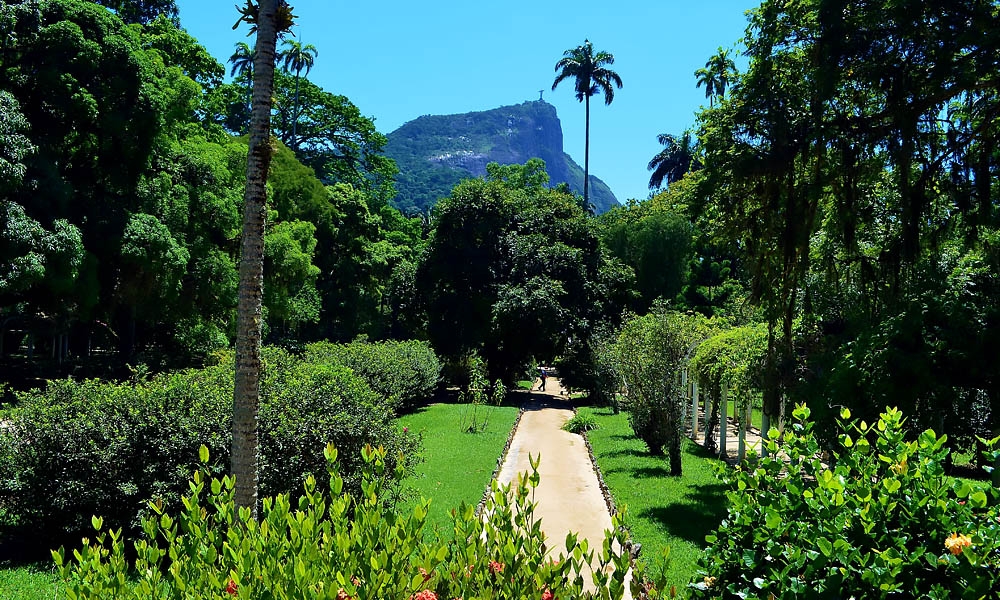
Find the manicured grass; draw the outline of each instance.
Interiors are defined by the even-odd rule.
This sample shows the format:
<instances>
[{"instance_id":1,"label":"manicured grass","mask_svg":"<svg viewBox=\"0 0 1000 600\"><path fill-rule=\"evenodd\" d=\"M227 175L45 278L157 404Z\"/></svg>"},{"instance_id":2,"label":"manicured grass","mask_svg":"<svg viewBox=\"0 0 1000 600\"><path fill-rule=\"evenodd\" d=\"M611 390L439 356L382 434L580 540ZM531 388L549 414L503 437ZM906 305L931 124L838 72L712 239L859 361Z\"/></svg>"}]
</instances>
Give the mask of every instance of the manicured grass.
<instances>
[{"instance_id":1,"label":"manicured grass","mask_svg":"<svg viewBox=\"0 0 1000 600\"><path fill-rule=\"evenodd\" d=\"M422 497L432 499L428 520L428 531L450 532L452 525L451 509L456 508L463 502L474 505L480 501L517 416L518 408L510 406L477 406L479 420L488 419L486 430L471 434L465 430L472 417L473 406L464 404L434 404L397 419L399 425L423 434L422 462L417 467L418 475L405 483L412 488L404 505L409 510Z\"/></svg>"},{"instance_id":2,"label":"manicured grass","mask_svg":"<svg viewBox=\"0 0 1000 600\"><path fill-rule=\"evenodd\" d=\"M33 566L24 566L12 567L6 564L0 563L0 598L7 600L49 600L59 597L57 593L61 590L61 583L54 570L53 565L44 563Z\"/></svg>"},{"instance_id":3,"label":"manicured grass","mask_svg":"<svg viewBox=\"0 0 1000 600\"><path fill-rule=\"evenodd\" d=\"M534 381L523 380L519 380L516 385L518 389L524 390L531 391L535 385Z\"/></svg>"},{"instance_id":4,"label":"manicured grass","mask_svg":"<svg viewBox=\"0 0 1000 600\"><path fill-rule=\"evenodd\" d=\"M716 528L725 515L727 504L724 485L716 478L714 467L718 463L698 446L685 439L682 460L683 475L678 478L669 476L667 458L651 456L642 442L635 437L628 423L628 414L613 415L610 409L595 409L584 407L578 410L582 414L593 414L600 427L587 434L593 448L596 460L618 506L627 506L627 523L634 539L642 544L642 554L648 567L655 569L657 560L664 548L670 547L670 554L665 573L669 585L676 586L681 593L695 572L697 560L706 544L703 538Z\"/></svg>"}]
</instances>

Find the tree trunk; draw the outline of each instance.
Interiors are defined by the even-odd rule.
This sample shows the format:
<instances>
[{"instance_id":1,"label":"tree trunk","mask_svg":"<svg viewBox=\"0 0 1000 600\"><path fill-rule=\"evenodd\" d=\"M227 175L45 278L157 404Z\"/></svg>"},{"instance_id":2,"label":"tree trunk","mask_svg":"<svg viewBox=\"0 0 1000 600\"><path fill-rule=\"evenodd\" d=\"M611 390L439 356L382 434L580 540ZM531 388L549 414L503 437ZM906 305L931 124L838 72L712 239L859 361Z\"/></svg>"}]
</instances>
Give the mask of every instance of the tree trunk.
<instances>
[{"instance_id":1,"label":"tree trunk","mask_svg":"<svg viewBox=\"0 0 1000 600\"><path fill-rule=\"evenodd\" d=\"M716 442L715 431L719 424L720 416L719 412L720 406L719 404L721 395L719 386L716 386L714 392L709 395L706 400L710 405L709 419L704 434L704 441L703 446L712 454L717 454L718 447Z\"/></svg>"},{"instance_id":2,"label":"tree trunk","mask_svg":"<svg viewBox=\"0 0 1000 600\"><path fill-rule=\"evenodd\" d=\"M288 146L294 151L298 149L298 145L296 141L297 131L297 122L299 115L299 80L301 68L296 71L294 108L292 124L292 135Z\"/></svg>"},{"instance_id":3,"label":"tree trunk","mask_svg":"<svg viewBox=\"0 0 1000 600\"><path fill-rule=\"evenodd\" d=\"M682 476L682 463L681 440L682 436L681 425L682 413L683 409L682 404L677 398L677 393L669 395L668 403L670 430L667 445L667 452L670 464L669 472L671 476Z\"/></svg>"},{"instance_id":4,"label":"tree trunk","mask_svg":"<svg viewBox=\"0 0 1000 600\"><path fill-rule=\"evenodd\" d=\"M590 105L590 96L586 94L585 99L585 166L584 189L584 209L589 211L589 127Z\"/></svg>"},{"instance_id":5,"label":"tree trunk","mask_svg":"<svg viewBox=\"0 0 1000 600\"><path fill-rule=\"evenodd\" d=\"M237 507L250 509L252 517L256 521L258 512L258 422L260 359L262 323L263 271L263 243L266 209L266 183L271 156L270 123L277 32L276 27L276 11L280 0L260 0L259 5L250 133L241 254L237 321L236 368L233 411L231 469L236 478L235 499Z\"/></svg>"}]
</instances>

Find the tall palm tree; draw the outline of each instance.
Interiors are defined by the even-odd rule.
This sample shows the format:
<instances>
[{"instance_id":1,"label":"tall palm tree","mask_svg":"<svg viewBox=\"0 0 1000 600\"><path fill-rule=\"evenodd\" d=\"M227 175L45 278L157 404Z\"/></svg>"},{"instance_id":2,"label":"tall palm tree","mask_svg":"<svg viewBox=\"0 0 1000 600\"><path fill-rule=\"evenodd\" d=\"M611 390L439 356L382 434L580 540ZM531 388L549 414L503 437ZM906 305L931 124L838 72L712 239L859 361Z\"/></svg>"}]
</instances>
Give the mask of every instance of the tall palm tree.
<instances>
[{"instance_id":1,"label":"tall palm tree","mask_svg":"<svg viewBox=\"0 0 1000 600\"><path fill-rule=\"evenodd\" d=\"M230 77L243 76L251 77L253 72L253 66L255 55L255 49L250 47L247 43L241 41L236 43L236 49L233 54L229 57L228 62L232 65Z\"/></svg>"},{"instance_id":2,"label":"tall palm tree","mask_svg":"<svg viewBox=\"0 0 1000 600\"><path fill-rule=\"evenodd\" d=\"M714 98L723 98L731 80L736 74L735 64L729 57L729 51L719 47L716 54L707 61L704 68L699 68L695 73L698 88L705 84L707 97L710 103L710 108L714 107Z\"/></svg>"},{"instance_id":3,"label":"tall palm tree","mask_svg":"<svg viewBox=\"0 0 1000 600\"><path fill-rule=\"evenodd\" d=\"M622 82L618 74L607 67L614 64L614 55L604 51L594 52L592 43L585 39L584 44L573 49L565 51L563 58L556 63L555 69L558 73L552 86L553 92L559 83L568 78L575 78L576 99L586 104L584 203L586 207L589 203L589 139L590 97L603 92L606 105L610 105L614 98L614 85L621 90Z\"/></svg>"},{"instance_id":4,"label":"tall palm tree","mask_svg":"<svg viewBox=\"0 0 1000 600\"><path fill-rule=\"evenodd\" d=\"M668 185L679 180L689 171L697 170L701 167L696 158L696 145L693 141L691 132L687 131L679 137L669 134L660 134L656 140L665 147L654 156L648 164L647 169L653 171L649 183L649 189L654 190L662 186L665 180Z\"/></svg>"},{"instance_id":5,"label":"tall palm tree","mask_svg":"<svg viewBox=\"0 0 1000 600\"><path fill-rule=\"evenodd\" d=\"M236 42L236 49L233 54L229 57L228 62L232 65L230 76L235 77L245 78L247 81L246 104L248 113L250 111L251 97L253 82L253 67L255 58L256 50L244 42Z\"/></svg>"},{"instance_id":6,"label":"tall palm tree","mask_svg":"<svg viewBox=\"0 0 1000 600\"><path fill-rule=\"evenodd\" d=\"M297 146L296 137L296 129L299 112L299 82L301 73L304 68L306 76L314 65L314 61L318 54L317 50L311 43L303 46L300 42L293 40L286 40L282 43L288 48L279 54L279 60L283 60L283 67L286 72L295 72L295 93L291 143L293 148Z\"/></svg>"},{"instance_id":7,"label":"tall palm tree","mask_svg":"<svg viewBox=\"0 0 1000 600\"><path fill-rule=\"evenodd\" d=\"M258 511L258 430L259 385L261 357L264 233L266 209L266 183L271 157L270 124L277 37L291 29L294 18L291 7L286 0L247 0L236 26L245 21L257 35L253 76L253 93L239 273L235 379L232 432L231 470L236 479L235 500L237 507L250 509L252 518L256 520Z\"/></svg>"}]
</instances>

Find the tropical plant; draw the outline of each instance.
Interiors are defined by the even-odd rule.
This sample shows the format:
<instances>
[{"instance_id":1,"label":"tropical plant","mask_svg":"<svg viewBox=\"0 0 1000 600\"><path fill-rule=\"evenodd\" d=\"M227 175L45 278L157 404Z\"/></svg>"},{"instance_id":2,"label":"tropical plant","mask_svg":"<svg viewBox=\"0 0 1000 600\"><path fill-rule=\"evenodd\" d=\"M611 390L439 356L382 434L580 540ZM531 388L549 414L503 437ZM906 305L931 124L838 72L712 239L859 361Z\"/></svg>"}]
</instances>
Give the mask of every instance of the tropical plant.
<instances>
[{"instance_id":1,"label":"tropical plant","mask_svg":"<svg viewBox=\"0 0 1000 600\"><path fill-rule=\"evenodd\" d=\"M689 131L685 131L682 135L678 137L671 134L661 134L657 136L657 140L664 148L651 159L646 168L652 172L649 182L649 189L654 190L662 186L665 181L668 185L680 180L685 173L702 168L697 159L697 145Z\"/></svg>"},{"instance_id":2,"label":"tropical plant","mask_svg":"<svg viewBox=\"0 0 1000 600\"><path fill-rule=\"evenodd\" d=\"M246 82L246 93L245 110L247 111L241 119L242 122L248 126L248 116L251 109L251 97L253 85L253 67L255 59L255 49L251 48L246 42L241 41L236 43L234 53L229 57L228 61L231 65L230 76L245 80Z\"/></svg>"},{"instance_id":3,"label":"tropical plant","mask_svg":"<svg viewBox=\"0 0 1000 600\"><path fill-rule=\"evenodd\" d=\"M251 520L256 520L258 512L258 438L259 379L261 370L261 357L264 244L264 230L266 211L266 182L271 157L270 130L271 100L274 76L276 42L279 36L290 30L294 19L289 4L284 0L259 0L257 5L248 0L236 25L246 21L257 35L254 63L254 82L240 260L237 320L236 371L232 428L232 473L236 479L235 501L238 507L249 509Z\"/></svg>"},{"instance_id":4,"label":"tropical plant","mask_svg":"<svg viewBox=\"0 0 1000 600\"><path fill-rule=\"evenodd\" d=\"M252 48L245 42L240 41L235 44L235 52L229 57L228 62L232 65L230 73L230 77L243 77L252 78L255 55L255 49Z\"/></svg>"},{"instance_id":5,"label":"tropical plant","mask_svg":"<svg viewBox=\"0 0 1000 600\"><path fill-rule=\"evenodd\" d=\"M731 80L736 76L735 64L728 55L729 51L719 47L717 53L706 62L705 67L697 69L695 73L697 80L696 86L700 88L703 84L706 88L706 98L709 99L710 107L714 107L714 100L723 98Z\"/></svg>"},{"instance_id":6,"label":"tropical plant","mask_svg":"<svg viewBox=\"0 0 1000 600\"><path fill-rule=\"evenodd\" d=\"M808 407L801 405L793 411L794 423L781 434L772 427L764 441L770 456L751 461L747 467L723 472L723 478L730 487L728 515L715 533L705 538L709 544L689 591L692 598L933 598L992 598L1000 584L1000 524L998 512L999 491L990 485L945 477L944 467L948 453L946 438L929 429L908 441L901 411L887 408L873 424L853 418L849 409L841 410L837 440L823 461Z\"/></svg>"},{"instance_id":7,"label":"tropical plant","mask_svg":"<svg viewBox=\"0 0 1000 600\"><path fill-rule=\"evenodd\" d=\"M51 552L71 598L93 600L113 597L126 600L155 597L314 599L327 598L436 600L440 598L583 598L617 600L625 595L626 575L630 568L621 514L614 517L602 543L592 546L572 533L564 540L571 554L549 555L531 497L539 482L538 459L532 458L532 470L514 484L501 487L494 481L482 516L467 504L452 510L454 539L437 542L424 532L431 500L423 500L406 515L387 499L386 486L404 475L389 464L386 449L369 446L362 449L363 478L360 492L346 490L336 462L338 451L331 444L323 451L331 466L328 486L309 476L297 504L287 494L265 499L260 525L249 519L249 511L236 506L233 477L215 478L205 468L194 473L182 512L174 516L160 504L150 506L155 514L143 522L144 538L135 542L135 563L126 559L121 530L108 529L101 518L93 516L94 541L84 540L83 547L68 554L64 548ZM598 593L583 591L583 573L593 563L592 581ZM638 598L642 577L639 569L632 575L631 592ZM201 447L202 462L209 460L208 448Z\"/></svg>"},{"instance_id":8,"label":"tropical plant","mask_svg":"<svg viewBox=\"0 0 1000 600\"><path fill-rule=\"evenodd\" d=\"M589 142L590 98L599 93L603 93L606 105L610 105L614 98L614 87L621 89L622 81L619 75L608 67L614 64L614 56L610 53L603 51L595 53L591 42L585 40L584 44L564 52L564 57L556 63L555 69L558 73L552 86L553 92L559 83L568 78L573 78L577 101L585 102L585 154L584 177L584 205L589 205Z\"/></svg>"},{"instance_id":9,"label":"tropical plant","mask_svg":"<svg viewBox=\"0 0 1000 600\"><path fill-rule=\"evenodd\" d=\"M294 40L284 40L285 50L281 51L278 57L278 61L283 61L283 67L286 72L295 72L295 84L294 107L292 118L292 137L288 144L293 150L297 148L296 132L299 113L299 83L301 74L304 69L307 76L314 64L314 60L318 53L317 49L311 44L304 45Z\"/></svg>"}]
</instances>

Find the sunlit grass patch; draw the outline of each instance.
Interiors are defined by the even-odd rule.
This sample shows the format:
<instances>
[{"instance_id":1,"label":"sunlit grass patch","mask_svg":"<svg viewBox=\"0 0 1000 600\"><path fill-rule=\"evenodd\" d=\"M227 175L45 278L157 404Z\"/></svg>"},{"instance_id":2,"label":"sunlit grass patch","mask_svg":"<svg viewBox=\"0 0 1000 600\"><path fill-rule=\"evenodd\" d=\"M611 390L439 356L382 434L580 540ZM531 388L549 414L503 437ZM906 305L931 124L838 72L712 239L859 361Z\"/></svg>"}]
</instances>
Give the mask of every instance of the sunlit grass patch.
<instances>
[{"instance_id":1,"label":"sunlit grass patch","mask_svg":"<svg viewBox=\"0 0 1000 600\"><path fill-rule=\"evenodd\" d=\"M422 497L432 499L431 509L427 518L429 530L450 531L452 521L450 510L459 506L463 502L474 505L479 502L494 470L518 414L518 408L511 406L477 406L477 419L488 421L484 431L470 433L462 426L469 421L473 407L467 404L434 404L397 419L398 425L423 434L423 461L417 467L417 476L406 481L409 497L403 503L409 511Z\"/></svg>"},{"instance_id":2,"label":"sunlit grass patch","mask_svg":"<svg viewBox=\"0 0 1000 600\"><path fill-rule=\"evenodd\" d=\"M578 412L593 415L600 427L588 433L596 460L618 506L628 506L627 522L634 540L642 544L641 556L651 568L664 548L670 547L670 556L666 571L667 582L682 591L694 573L696 562L706 544L704 537L715 529L724 517L726 509L725 487L716 477L713 465L718 463L700 447L684 439L681 477L670 477L666 458L649 455L643 442L633 435L626 412L614 416L609 409L595 409L583 407Z\"/></svg>"}]
</instances>

